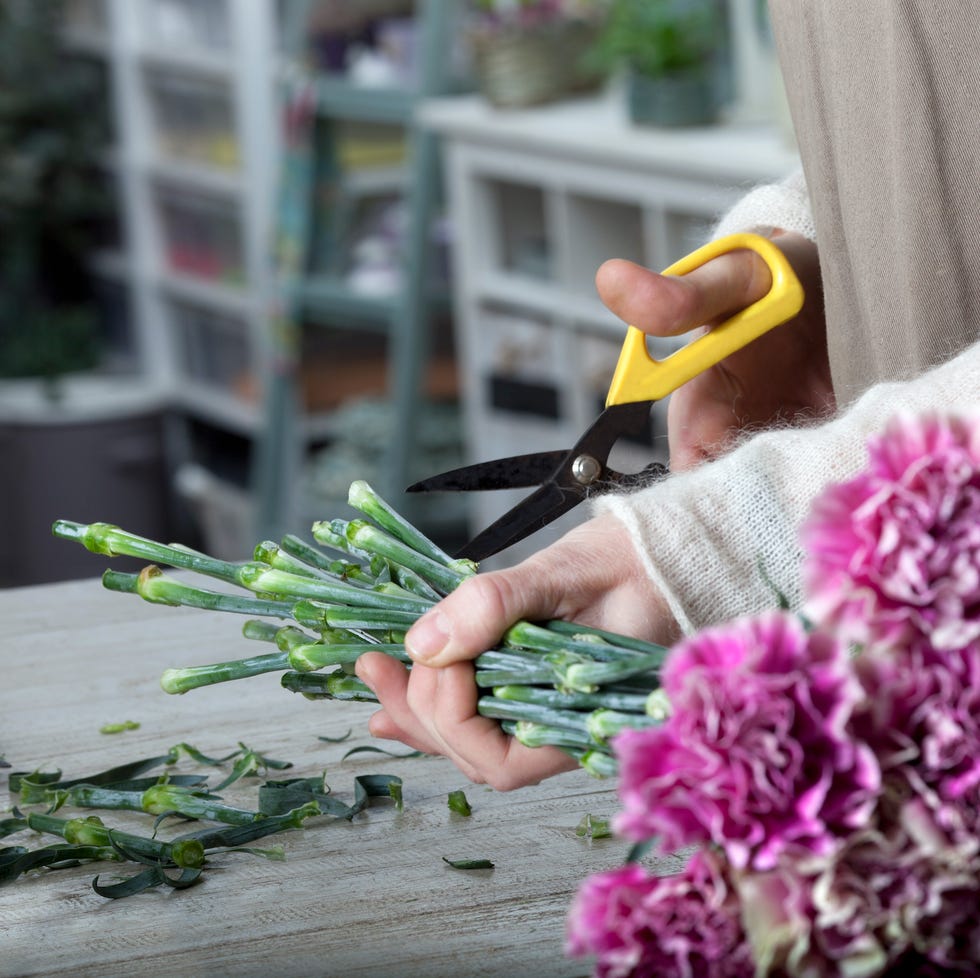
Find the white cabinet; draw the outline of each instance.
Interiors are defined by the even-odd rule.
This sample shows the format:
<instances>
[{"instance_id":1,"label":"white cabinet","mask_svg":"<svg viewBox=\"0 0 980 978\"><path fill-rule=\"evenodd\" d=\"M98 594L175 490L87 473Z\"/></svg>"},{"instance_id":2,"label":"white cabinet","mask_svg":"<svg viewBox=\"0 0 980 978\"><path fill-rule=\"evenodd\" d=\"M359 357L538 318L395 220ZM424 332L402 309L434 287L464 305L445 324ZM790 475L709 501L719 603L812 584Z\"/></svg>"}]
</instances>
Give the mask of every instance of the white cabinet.
<instances>
[{"instance_id":1,"label":"white cabinet","mask_svg":"<svg viewBox=\"0 0 980 978\"><path fill-rule=\"evenodd\" d=\"M785 176L796 164L795 154L772 128L741 125L669 131L636 128L627 124L616 89L598 98L521 111L495 111L478 97L432 100L424 105L419 119L443 137L454 240L454 303L469 461L570 446L602 408L626 327L607 311L595 294L594 275L602 261L616 256L663 269L704 242L714 222L750 185ZM650 435L610 460L616 466L632 472L665 452L665 402L652 412ZM470 502L471 529L480 530L523 495L524 491L474 494ZM580 509L493 559L496 565L510 563L539 548L587 514ZM663 357L673 348L666 341L651 341L651 353Z\"/></svg>"},{"instance_id":2,"label":"white cabinet","mask_svg":"<svg viewBox=\"0 0 980 978\"><path fill-rule=\"evenodd\" d=\"M451 389L451 358L430 348L429 320L446 319L445 283L435 274L445 250L437 236L439 209L435 140L412 127L416 101L455 83L449 50L460 5L454 0L372 0L371 4L336 4L329 0L67 0L65 36L73 51L106 63L116 136L105 157L106 171L116 185L123 220L119 244L94 257L99 274L128 300L133 366L172 412L168 453L180 492L192 502L205 539L211 535L206 508L234 498L235 532L222 532L222 556L240 557L260 533L304 532L322 512L320 495L307 492L309 460L337 435L336 411L348 399L373 395L395 405L382 466L399 492L409 480L407 467L418 459L415 434L423 427L421 388ZM362 75L371 44L383 48L390 64L385 81ZM336 64L337 44L347 52Z\"/></svg>"}]
</instances>

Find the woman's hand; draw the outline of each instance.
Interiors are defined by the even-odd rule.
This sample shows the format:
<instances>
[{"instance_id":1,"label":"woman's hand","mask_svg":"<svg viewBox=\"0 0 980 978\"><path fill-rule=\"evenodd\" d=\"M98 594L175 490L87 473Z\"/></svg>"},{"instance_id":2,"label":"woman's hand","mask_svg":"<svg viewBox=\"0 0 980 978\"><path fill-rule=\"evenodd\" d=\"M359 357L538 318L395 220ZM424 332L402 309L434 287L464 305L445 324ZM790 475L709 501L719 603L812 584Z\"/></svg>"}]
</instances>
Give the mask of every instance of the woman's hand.
<instances>
[{"instance_id":1,"label":"woman's hand","mask_svg":"<svg viewBox=\"0 0 980 978\"><path fill-rule=\"evenodd\" d=\"M371 718L369 729L374 736L399 740L423 752L448 756L469 779L506 791L576 767L576 762L555 748L528 748L503 733L498 722L478 715L472 659L497 644L501 635L516 621L562 618L670 644L677 636L677 629L644 571L624 526L613 516L603 515L586 522L514 568L480 574L468 580L416 623L405 640L414 664L411 671L379 652L360 656L356 673L375 691L383 708Z\"/></svg>"},{"instance_id":2,"label":"woman's hand","mask_svg":"<svg viewBox=\"0 0 980 978\"><path fill-rule=\"evenodd\" d=\"M677 626L648 577L625 527L608 513L587 522L512 569L481 574L465 582L414 625L405 642L414 661L411 671L378 652L360 656L356 673L375 691L383 707L369 722L374 736L399 740L421 751L449 756L468 778L506 791L575 767L573 759L554 748L528 748L504 734L497 722L478 715L473 660L496 643L515 621L563 618L671 645L678 636ZM778 238L807 290L806 306L796 320L777 328L673 393L669 417L672 468L688 468L723 451L741 430L824 412L833 405L824 337L816 250L804 237L786 234ZM752 251L741 251L721 256L683 277L665 277L624 261L607 262L596 275L600 294L611 310L646 332L667 337L721 321L765 294L771 285L767 265Z\"/></svg>"},{"instance_id":3,"label":"woman's hand","mask_svg":"<svg viewBox=\"0 0 980 978\"><path fill-rule=\"evenodd\" d=\"M774 232L773 241L784 251L804 287L805 303L799 316L772 330L673 392L668 408L668 433L671 470L682 471L723 453L744 432L821 416L834 408L825 336L822 293L816 245L799 234ZM752 250L740 250L722 255L683 276L664 276L622 259L607 261L597 272L596 285L603 302L622 320L653 336L675 336L725 320L767 293L772 280L766 262Z\"/></svg>"}]
</instances>

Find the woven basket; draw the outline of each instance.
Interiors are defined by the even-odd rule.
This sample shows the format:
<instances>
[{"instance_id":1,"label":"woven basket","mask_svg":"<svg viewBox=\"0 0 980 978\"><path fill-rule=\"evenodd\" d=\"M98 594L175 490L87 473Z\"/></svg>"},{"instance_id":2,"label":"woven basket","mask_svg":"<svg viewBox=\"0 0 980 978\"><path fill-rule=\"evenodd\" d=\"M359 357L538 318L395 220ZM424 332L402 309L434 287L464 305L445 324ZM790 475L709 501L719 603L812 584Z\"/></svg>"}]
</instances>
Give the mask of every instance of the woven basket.
<instances>
[{"instance_id":1,"label":"woven basket","mask_svg":"<svg viewBox=\"0 0 980 978\"><path fill-rule=\"evenodd\" d=\"M595 88L601 80L598 74L582 66L584 57L596 39L596 28L592 25L580 22L563 22L534 28L499 28L491 30L476 30L471 35L471 45L478 83L481 91L491 104L501 108L530 106L550 102Z\"/></svg>"}]
</instances>

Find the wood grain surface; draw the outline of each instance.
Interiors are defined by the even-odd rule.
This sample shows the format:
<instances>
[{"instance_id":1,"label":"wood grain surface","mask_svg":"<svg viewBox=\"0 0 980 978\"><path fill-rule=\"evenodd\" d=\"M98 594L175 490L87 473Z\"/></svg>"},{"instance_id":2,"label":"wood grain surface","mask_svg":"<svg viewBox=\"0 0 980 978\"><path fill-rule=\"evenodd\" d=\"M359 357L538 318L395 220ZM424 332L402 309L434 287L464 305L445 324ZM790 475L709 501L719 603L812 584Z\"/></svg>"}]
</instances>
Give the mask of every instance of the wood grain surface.
<instances>
[{"instance_id":1,"label":"wood grain surface","mask_svg":"<svg viewBox=\"0 0 980 978\"><path fill-rule=\"evenodd\" d=\"M164 668L241 658L258 648L241 637L239 617L146 604L136 597L106 592L96 579L0 591L0 752L15 770L58 767L68 779L155 754L183 741L218 757L243 744L295 766L268 777L309 776L323 773L336 796L351 802L356 775L397 774L404 782L404 809L380 800L349 822L320 816L256 845L283 845L285 862L232 853L214 857L199 885L181 891L159 888L119 901L104 900L89 885L97 871L112 879L115 863L32 873L0 889L0 977L37 976L284 976L384 976L390 978L586 975L592 963L567 959L562 952L567 908L580 879L620 864L628 848L622 840L587 840L574 831L585 814L608 817L616 810L615 785L575 772L517 792L499 793L467 782L447 760L433 757L395 758L373 753L344 754L360 744L400 749L371 739L366 728L370 705L308 700L280 689L276 674L168 697L158 686ZM103 812L106 823L147 833L151 819L139 814ZM228 802L253 808L258 780L252 779L222 793ZM467 819L448 811L447 794L463 788L474 812ZM490 859L493 870L463 871L448 867L442 859ZM0 843L34 846L54 839L25 831ZM140 729L112 735L99 733L103 724L134 720ZM11 805L6 770L0 770L0 808ZM673 858L659 864L664 873L680 868ZM345 735L342 744L318 739ZM202 770L182 761L180 770Z\"/></svg>"}]
</instances>

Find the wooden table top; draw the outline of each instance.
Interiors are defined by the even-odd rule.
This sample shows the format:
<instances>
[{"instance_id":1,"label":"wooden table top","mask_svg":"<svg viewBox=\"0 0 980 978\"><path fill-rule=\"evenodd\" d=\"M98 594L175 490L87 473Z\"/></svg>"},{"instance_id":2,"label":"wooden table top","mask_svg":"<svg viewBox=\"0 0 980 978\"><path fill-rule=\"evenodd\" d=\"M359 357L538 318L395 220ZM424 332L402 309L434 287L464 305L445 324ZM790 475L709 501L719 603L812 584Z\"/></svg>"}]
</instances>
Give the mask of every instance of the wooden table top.
<instances>
[{"instance_id":1,"label":"wooden table top","mask_svg":"<svg viewBox=\"0 0 980 978\"><path fill-rule=\"evenodd\" d=\"M101 976L369 976L424 978L480 976L572 976L587 974L591 962L566 960L563 947L566 912L580 879L621 863L627 848L622 840L588 840L574 831L585 814L608 818L617 808L613 784L574 772L516 792L500 793L469 783L445 758L393 758L371 752L344 756L355 745L383 746L366 733L370 705L309 700L282 690L274 674L168 697L158 686L164 668L239 658L256 650L240 636L240 617L147 604L136 597L107 592L94 580L0 591L0 751L12 768L0 771L0 809L13 803L6 784L9 771L59 767L67 778L89 775L127 761L164 754L173 745L184 741L213 756L229 753L241 742L269 757L293 762L289 772L269 772L270 778L314 776L322 773L338 798L352 802L355 776L392 773L403 778L404 809L381 800L349 822L321 817L255 845L283 845L286 861L275 862L249 855L216 855L199 885L181 891L162 887L118 901L106 900L89 885L99 871L110 880L117 864L103 863L29 874L0 889L0 976ZM108 824L148 833L150 816L99 811ZM474 812L468 819L449 812L447 794L463 788ZM222 793L231 802L254 808L255 780ZM442 859L490 859L494 870L464 871L448 867ZM25 831L0 842L33 847L56 840ZM111 735L99 733L103 724L138 721L139 729ZM350 729L349 739L330 744L319 737L341 737ZM664 872L680 865L664 859Z\"/></svg>"}]
</instances>

